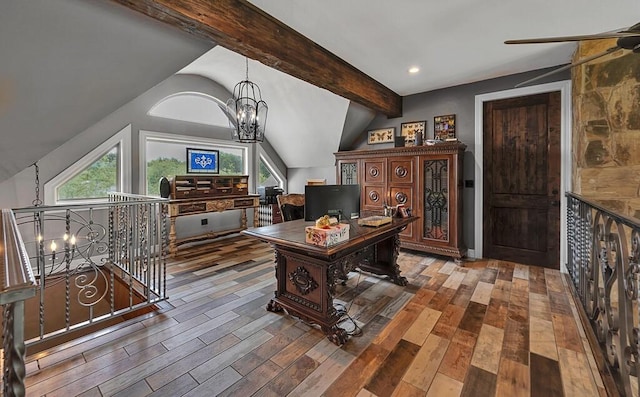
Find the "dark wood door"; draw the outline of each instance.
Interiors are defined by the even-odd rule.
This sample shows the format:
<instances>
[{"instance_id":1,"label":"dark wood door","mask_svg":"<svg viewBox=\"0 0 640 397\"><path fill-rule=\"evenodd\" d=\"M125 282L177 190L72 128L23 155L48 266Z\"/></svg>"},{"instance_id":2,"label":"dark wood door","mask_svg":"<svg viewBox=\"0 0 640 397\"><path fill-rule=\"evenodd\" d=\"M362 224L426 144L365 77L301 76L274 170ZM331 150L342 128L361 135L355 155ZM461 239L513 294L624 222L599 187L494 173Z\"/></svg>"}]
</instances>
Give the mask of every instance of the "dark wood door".
<instances>
[{"instance_id":1,"label":"dark wood door","mask_svg":"<svg viewBox=\"0 0 640 397\"><path fill-rule=\"evenodd\" d=\"M485 102L484 107L484 142L483 165L484 169L483 202L483 257L499 259L559 269L560 171L560 92L542 94Z\"/></svg>"}]
</instances>

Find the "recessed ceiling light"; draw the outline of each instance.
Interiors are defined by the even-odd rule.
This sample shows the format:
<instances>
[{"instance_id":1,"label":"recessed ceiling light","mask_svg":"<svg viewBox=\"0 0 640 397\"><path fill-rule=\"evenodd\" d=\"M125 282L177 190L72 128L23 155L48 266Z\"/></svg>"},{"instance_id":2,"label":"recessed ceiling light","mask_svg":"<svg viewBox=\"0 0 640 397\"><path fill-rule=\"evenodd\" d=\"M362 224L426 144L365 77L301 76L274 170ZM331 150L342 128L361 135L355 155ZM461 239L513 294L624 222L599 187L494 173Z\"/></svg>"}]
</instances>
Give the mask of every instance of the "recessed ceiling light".
<instances>
[{"instance_id":1,"label":"recessed ceiling light","mask_svg":"<svg viewBox=\"0 0 640 397\"><path fill-rule=\"evenodd\" d=\"M409 71L410 74L415 74L419 72L420 70L420 68L416 66L412 66L414 67L410 67L408 71Z\"/></svg>"}]
</instances>

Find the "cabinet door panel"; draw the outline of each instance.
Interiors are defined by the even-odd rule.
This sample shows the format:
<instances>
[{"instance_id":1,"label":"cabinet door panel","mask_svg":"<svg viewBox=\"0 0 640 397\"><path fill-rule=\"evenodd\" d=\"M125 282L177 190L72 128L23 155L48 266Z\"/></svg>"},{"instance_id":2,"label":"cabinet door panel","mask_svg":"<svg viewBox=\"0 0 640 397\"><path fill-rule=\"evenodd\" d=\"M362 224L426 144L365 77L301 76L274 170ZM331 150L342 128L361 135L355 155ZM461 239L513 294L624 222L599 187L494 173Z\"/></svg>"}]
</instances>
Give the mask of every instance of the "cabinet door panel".
<instances>
[{"instance_id":1,"label":"cabinet door panel","mask_svg":"<svg viewBox=\"0 0 640 397\"><path fill-rule=\"evenodd\" d=\"M395 206L399 204L403 204L407 209L411 209L414 214L416 210L413 204L413 197L414 190L412 186L391 186L389 190L390 192L390 205ZM400 236L409 239L413 239L414 233L415 223L411 223L404 231L400 233Z\"/></svg>"},{"instance_id":2,"label":"cabinet door panel","mask_svg":"<svg viewBox=\"0 0 640 397\"><path fill-rule=\"evenodd\" d=\"M403 158L399 159L389 159L389 181L391 184L404 183L408 184L413 183L414 177L414 165L413 158Z\"/></svg>"},{"instance_id":3,"label":"cabinet door panel","mask_svg":"<svg viewBox=\"0 0 640 397\"><path fill-rule=\"evenodd\" d=\"M364 160L364 184L384 184L386 181L385 169L386 169L384 160Z\"/></svg>"},{"instance_id":4,"label":"cabinet door panel","mask_svg":"<svg viewBox=\"0 0 640 397\"><path fill-rule=\"evenodd\" d=\"M413 208L412 206L413 188L410 186L390 186L390 201L389 205L394 206L399 204L403 204L407 208Z\"/></svg>"},{"instance_id":5,"label":"cabinet door panel","mask_svg":"<svg viewBox=\"0 0 640 397\"><path fill-rule=\"evenodd\" d=\"M375 186L377 185L370 185L366 186L362 189L364 201L364 209L382 209L384 204L387 200L383 185Z\"/></svg>"},{"instance_id":6,"label":"cabinet door panel","mask_svg":"<svg viewBox=\"0 0 640 397\"><path fill-rule=\"evenodd\" d=\"M354 184L358 184L358 165L357 161L340 161L338 167L338 180L337 178L339 184L347 184L349 185Z\"/></svg>"}]
</instances>

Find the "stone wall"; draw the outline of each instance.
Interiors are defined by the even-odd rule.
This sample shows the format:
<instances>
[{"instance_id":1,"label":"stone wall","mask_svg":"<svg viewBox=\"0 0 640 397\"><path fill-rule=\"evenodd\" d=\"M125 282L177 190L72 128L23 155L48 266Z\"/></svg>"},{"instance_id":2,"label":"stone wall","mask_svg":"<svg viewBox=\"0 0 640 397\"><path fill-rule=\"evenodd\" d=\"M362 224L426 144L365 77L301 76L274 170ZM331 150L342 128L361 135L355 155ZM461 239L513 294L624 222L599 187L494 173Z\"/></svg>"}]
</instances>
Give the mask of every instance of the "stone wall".
<instances>
[{"instance_id":1,"label":"stone wall","mask_svg":"<svg viewBox=\"0 0 640 397\"><path fill-rule=\"evenodd\" d=\"M635 217L640 219L640 54L634 54L627 51L618 51L604 57L573 69L572 75L573 97L573 190L587 198L594 199L616 212ZM615 39L581 42L574 56L574 61L615 46Z\"/></svg>"}]
</instances>

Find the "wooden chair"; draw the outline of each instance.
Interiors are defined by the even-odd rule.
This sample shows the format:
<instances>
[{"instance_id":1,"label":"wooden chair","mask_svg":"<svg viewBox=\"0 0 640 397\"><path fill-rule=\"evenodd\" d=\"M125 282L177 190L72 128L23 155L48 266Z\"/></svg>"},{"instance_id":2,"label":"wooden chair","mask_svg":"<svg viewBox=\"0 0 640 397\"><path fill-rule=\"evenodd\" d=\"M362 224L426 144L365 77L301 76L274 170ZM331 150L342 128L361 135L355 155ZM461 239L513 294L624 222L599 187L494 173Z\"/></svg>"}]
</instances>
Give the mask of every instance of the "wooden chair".
<instances>
[{"instance_id":1,"label":"wooden chair","mask_svg":"<svg viewBox=\"0 0 640 397\"><path fill-rule=\"evenodd\" d=\"M292 193L290 194L284 194L276 196L277 203L282 215L283 221L289 221L299 219L304 219L304 212L305 194Z\"/></svg>"}]
</instances>

